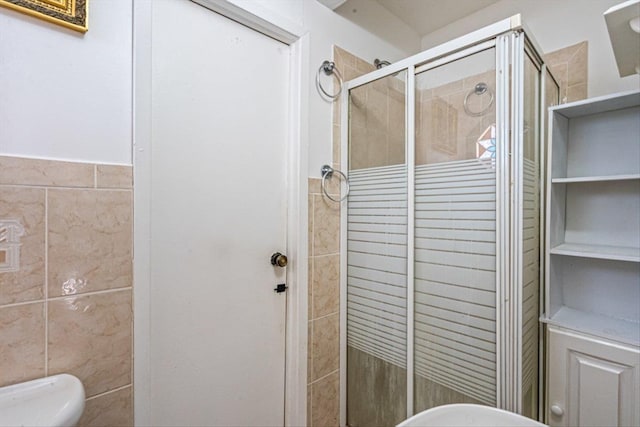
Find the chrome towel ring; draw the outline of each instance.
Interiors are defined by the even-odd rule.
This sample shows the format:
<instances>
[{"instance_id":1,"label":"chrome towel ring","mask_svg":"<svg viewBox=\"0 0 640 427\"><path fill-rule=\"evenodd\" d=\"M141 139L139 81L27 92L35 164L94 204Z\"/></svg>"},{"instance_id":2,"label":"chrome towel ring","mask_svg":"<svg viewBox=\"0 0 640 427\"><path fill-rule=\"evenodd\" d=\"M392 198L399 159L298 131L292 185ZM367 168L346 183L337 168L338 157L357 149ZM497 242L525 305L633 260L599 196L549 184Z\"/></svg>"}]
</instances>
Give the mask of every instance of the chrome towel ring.
<instances>
[{"instance_id":1,"label":"chrome towel ring","mask_svg":"<svg viewBox=\"0 0 640 427\"><path fill-rule=\"evenodd\" d=\"M485 82L479 83L465 96L463 106L466 113L470 116L478 117L484 115L491 107L494 101L494 96L493 92L489 86ZM471 111L468 106L469 99L471 95L481 96L487 92L491 98L487 107L479 111Z\"/></svg>"},{"instance_id":2,"label":"chrome towel ring","mask_svg":"<svg viewBox=\"0 0 640 427\"><path fill-rule=\"evenodd\" d=\"M339 203L343 201L348 197L350 190L349 182L348 178L344 173L339 170L335 169L328 165L324 165L321 169L322 180L321 181L321 187L323 192L326 197L335 202ZM334 172L340 174L342 178L346 185L346 191L344 197L336 199L329 195L326 189L326 179L332 177Z\"/></svg>"},{"instance_id":3,"label":"chrome towel ring","mask_svg":"<svg viewBox=\"0 0 640 427\"><path fill-rule=\"evenodd\" d=\"M325 60L322 64L318 70L316 74L316 84L320 91L328 98L332 100L336 100L340 95L342 90L343 80L341 75L339 71L336 67L334 62L328 61ZM333 94L324 89L322 85L320 79L320 75L323 71L325 75L329 76L333 74L337 78L339 85L337 92Z\"/></svg>"}]
</instances>

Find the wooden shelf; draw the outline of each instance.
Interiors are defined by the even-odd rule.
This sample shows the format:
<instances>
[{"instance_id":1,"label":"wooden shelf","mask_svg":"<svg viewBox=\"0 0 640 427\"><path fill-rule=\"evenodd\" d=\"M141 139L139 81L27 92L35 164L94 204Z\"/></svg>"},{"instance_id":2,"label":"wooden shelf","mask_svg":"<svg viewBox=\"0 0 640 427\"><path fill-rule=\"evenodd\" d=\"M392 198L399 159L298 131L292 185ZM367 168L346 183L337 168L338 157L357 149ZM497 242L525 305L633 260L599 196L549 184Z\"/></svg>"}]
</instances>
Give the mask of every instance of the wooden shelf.
<instances>
[{"instance_id":1,"label":"wooden shelf","mask_svg":"<svg viewBox=\"0 0 640 427\"><path fill-rule=\"evenodd\" d=\"M624 261L635 262L640 262L640 248L599 245L578 244L570 243L563 243L551 249L549 253L556 255L572 256L577 257Z\"/></svg>"},{"instance_id":2,"label":"wooden shelf","mask_svg":"<svg viewBox=\"0 0 640 427\"><path fill-rule=\"evenodd\" d=\"M574 177L558 178L552 178L552 184L558 184L592 182L618 181L633 180L640 180L640 174L624 174L622 175L615 175L593 176Z\"/></svg>"},{"instance_id":3,"label":"wooden shelf","mask_svg":"<svg viewBox=\"0 0 640 427\"><path fill-rule=\"evenodd\" d=\"M607 95L596 97L550 107L549 111L558 113L567 118L573 118L591 115L625 108L636 107L640 104L640 91L635 90L627 92Z\"/></svg>"},{"instance_id":4,"label":"wooden shelf","mask_svg":"<svg viewBox=\"0 0 640 427\"><path fill-rule=\"evenodd\" d=\"M566 328L603 338L637 346L640 345L640 323L594 313L586 312L563 306L550 318L546 318L540 319L545 323L552 325Z\"/></svg>"}]
</instances>

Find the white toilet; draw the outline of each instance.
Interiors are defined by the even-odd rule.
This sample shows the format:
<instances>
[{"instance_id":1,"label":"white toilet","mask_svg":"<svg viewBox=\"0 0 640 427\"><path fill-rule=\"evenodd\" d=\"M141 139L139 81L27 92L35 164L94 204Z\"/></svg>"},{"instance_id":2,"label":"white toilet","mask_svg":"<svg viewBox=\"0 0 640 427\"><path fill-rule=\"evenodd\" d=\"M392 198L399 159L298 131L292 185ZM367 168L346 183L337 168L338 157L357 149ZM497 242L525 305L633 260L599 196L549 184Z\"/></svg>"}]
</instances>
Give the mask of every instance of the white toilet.
<instances>
[{"instance_id":1,"label":"white toilet","mask_svg":"<svg viewBox=\"0 0 640 427\"><path fill-rule=\"evenodd\" d=\"M33 426L61 427L66 426L74 426L80 418L84 410L85 394L83 385L77 377L67 374L60 374L0 388L0 427Z\"/></svg>"},{"instance_id":2,"label":"white toilet","mask_svg":"<svg viewBox=\"0 0 640 427\"><path fill-rule=\"evenodd\" d=\"M397 425L397 427L472 427L478 426L489 427L547 427L546 425L526 417L507 411L487 406L471 404L451 404L432 408L417 414Z\"/></svg>"}]
</instances>

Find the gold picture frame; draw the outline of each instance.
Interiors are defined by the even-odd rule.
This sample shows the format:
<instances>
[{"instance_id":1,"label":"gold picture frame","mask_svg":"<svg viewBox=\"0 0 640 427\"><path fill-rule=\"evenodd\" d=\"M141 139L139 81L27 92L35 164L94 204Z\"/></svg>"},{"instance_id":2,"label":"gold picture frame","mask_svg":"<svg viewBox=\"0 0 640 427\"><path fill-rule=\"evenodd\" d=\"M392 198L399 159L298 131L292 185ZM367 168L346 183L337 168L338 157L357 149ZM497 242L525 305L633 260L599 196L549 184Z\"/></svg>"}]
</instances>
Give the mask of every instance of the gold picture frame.
<instances>
[{"instance_id":1,"label":"gold picture frame","mask_svg":"<svg viewBox=\"0 0 640 427\"><path fill-rule=\"evenodd\" d=\"M36 17L40 19L84 33L88 30L88 12L87 8L88 0L0 0L0 6L6 7L10 9Z\"/></svg>"}]
</instances>

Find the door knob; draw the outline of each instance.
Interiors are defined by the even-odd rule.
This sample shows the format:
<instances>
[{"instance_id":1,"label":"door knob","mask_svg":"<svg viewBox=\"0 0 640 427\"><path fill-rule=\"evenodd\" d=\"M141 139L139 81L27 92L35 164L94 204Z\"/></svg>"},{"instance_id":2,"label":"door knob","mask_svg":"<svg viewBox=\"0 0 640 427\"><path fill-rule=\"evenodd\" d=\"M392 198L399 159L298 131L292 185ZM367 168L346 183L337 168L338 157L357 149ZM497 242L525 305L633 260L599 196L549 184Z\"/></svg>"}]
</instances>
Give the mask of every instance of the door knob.
<instances>
[{"instance_id":1,"label":"door knob","mask_svg":"<svg viewBox=\"0 0 640 427\"><path fill-rule=\"evenodd\" d=\"M275 252L271 257L271 264L274 266L282 267L286 267L288 263L288 261L287 257L279 252Z\"/></svg>"},{"instance_id":2,"label":"door knob","mask_svg":"<svg viewBox=\"0 0 640 427\"><path fill-rule=\"evenodd\" d=\"M561 406L560 406L556 404L554 405L552 405L550 409L551 409L552 414L558 417L562 417L564 415L564 411Z\"/></svg>"}]
</instances>

